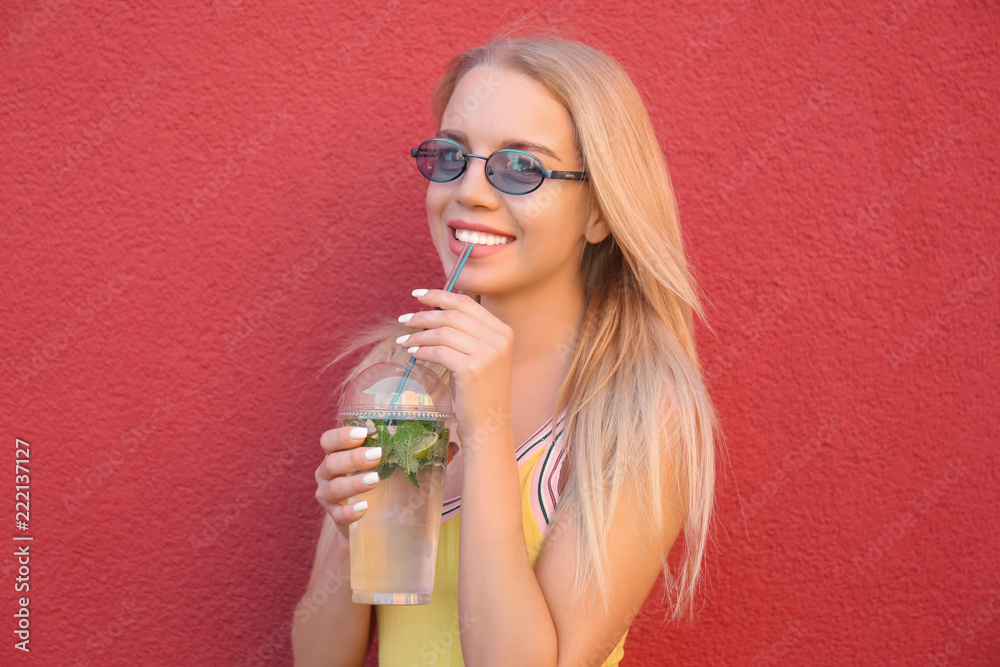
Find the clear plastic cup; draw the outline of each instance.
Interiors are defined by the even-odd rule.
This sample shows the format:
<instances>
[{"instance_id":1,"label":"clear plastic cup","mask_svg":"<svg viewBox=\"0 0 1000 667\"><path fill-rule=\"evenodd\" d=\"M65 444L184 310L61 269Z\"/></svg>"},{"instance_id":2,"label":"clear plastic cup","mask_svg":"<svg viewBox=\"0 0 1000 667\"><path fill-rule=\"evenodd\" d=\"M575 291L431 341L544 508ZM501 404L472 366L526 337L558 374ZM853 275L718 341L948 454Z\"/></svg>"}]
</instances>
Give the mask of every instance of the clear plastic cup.
<instances>
[{"instance_id":1,"label":"clear plastic cup","mask_svg":"<svg viewBox=\"0 0 1000 667\"><path fill-rule=\"evenodd\" d=\"M427 604L431 599L442 505L444 472L447 461L450 424L454 418L450 391L436 374L419 364L408 368L401 364L386 362L367 367L347 385L338 417L344 425L367 427L368 435L362 446L382 446L382 458L376 469L381 480L375 488L351 499L351 503L367 500L368 511L350 527L352 601L359 603L389 605Z\"/></svg>"}]
</instances>

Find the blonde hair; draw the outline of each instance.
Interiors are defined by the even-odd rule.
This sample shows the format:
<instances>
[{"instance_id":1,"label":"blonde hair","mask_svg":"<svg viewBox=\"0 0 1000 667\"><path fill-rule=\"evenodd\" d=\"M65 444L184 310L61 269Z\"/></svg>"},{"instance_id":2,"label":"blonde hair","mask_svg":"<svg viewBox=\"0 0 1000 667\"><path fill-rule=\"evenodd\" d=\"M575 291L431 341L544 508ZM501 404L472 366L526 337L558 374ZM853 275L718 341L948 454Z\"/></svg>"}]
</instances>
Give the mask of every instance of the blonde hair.
<instances>
[{"instance_id":1,"label":"blonde hair","mask_svg":"<svg viewBox=\"0 0 1000 667\"><path fill-rule=\"evenodd\" d=\"M694 341L694 314L704 317L684 253L677 209L667 167L647 111L629 76L612 58L582 43L556 38L502 38L455 56L434 92L433 111L438 124L459 80L475 66L496 66L522 73L541 84L568 109L575 125L579 151L589 178L594 199L612 231L604 241L586 247L582 262L587 304L567 374L557 397L556 413L565 408L564 436L572 465L555 517L568 514L577 533L576 595L587 581L595 582L604 599L609 587L606 552L612 521L623 487L634 485L649 502L648 507L628 509L648 512L656 535L665 536L667 485L672 485L684 512L683 558L676 573L670 573L665 543L659 546L674 618L693 615L695 597L705 555L714 503L716 417L703 380ZM381 345L359 365L388 352L388 345ZM367 337L368 343L380 339L377 333Z\"/></svg>"}]
</instances>

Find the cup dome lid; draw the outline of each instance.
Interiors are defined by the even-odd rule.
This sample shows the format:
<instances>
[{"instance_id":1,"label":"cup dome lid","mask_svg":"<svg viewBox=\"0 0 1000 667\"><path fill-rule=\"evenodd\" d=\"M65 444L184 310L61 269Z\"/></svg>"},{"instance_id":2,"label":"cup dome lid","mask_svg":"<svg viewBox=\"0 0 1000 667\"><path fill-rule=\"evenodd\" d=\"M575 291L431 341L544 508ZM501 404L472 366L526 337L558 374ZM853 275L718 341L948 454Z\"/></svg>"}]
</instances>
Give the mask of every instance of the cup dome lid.
<instances>
[{"instance_id":1,"label":"cup dome lid","mask_svg":"<svg viewBox=\"0 0 1000 667\"><path fill-rule=\"evenodd\" d=\"M396 362L380 362L367 367L349 382L343 394L339 417L344 418L417 419L432 420L453 418L451 392L438 375L419 363L413 364L407 376L407 366Z\"/></svg>"}]
</instances>

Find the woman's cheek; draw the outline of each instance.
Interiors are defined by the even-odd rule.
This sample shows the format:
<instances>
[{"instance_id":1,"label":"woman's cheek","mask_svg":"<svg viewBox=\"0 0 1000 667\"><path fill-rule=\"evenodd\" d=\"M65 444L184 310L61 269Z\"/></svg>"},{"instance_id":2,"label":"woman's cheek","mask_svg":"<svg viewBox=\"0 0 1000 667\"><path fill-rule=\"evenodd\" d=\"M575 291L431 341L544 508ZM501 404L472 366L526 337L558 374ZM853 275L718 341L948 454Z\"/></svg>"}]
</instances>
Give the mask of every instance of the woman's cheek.
<instances>
[{"instance_id":1,"label":"woman's cheek","mask_svg":"<svg viewBox=\"0 0 1000 667\"><path fill-rule=\"evenodd\" d=\"M443 197L439 189L432 186L428 188L426 196L427 222L432 242L443 263L448 253L448 241L445 237L446 231L443 218L447 197Z\"/></svg>"},{"instance_id":2,"label":"woman's cheek","mask_svg":"<svg viewBox=\"0 0 1000 667\"><path fill-rule=\"evenodd\" d=\"M430 183L428 187L425 200L429 221L439 223L443 222L444 210L452 199L453 189L445 186L449 184L440 184Z\"/></svg>"}]
</instances>

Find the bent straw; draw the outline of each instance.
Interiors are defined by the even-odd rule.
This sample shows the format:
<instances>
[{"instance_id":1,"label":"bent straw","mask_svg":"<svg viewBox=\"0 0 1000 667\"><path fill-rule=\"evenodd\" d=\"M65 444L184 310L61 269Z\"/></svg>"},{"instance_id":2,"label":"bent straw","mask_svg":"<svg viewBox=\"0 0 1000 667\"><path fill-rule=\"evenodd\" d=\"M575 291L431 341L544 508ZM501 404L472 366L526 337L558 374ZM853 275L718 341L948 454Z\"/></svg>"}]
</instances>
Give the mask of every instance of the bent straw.
<instances>
[{"instance_id":1,"label":"bent straw","mask_svg":"<svg viewBox=\"0 0 1000 667\"><path fill-rule=\"evenodd\" d=\"M451 292L460 274L466 263L474 245L470 242L466 247L452 271L443 291ZM411 357L409 362L397 388L390 402L390 408L394 407L400 398L405 383L409 377L416 362L416 358Z\"/></svg>"}]
</instances>

